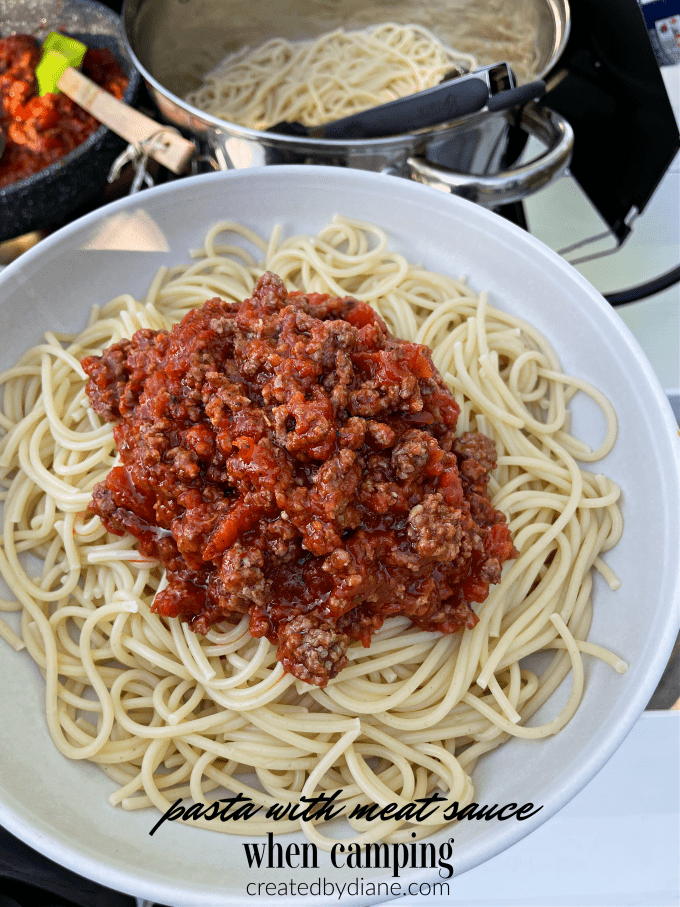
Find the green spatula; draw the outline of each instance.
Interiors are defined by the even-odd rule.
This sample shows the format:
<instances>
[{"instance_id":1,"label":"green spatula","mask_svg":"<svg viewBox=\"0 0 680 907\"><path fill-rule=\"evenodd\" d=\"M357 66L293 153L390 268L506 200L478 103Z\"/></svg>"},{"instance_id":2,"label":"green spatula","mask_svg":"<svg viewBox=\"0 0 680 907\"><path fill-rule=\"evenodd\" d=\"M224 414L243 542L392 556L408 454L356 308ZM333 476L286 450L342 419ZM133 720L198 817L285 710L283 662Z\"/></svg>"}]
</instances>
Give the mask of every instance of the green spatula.
<instances>
[{"instance_id":1,"label":"green spatula","mask_svg":"<svg viewBox=\"0 0 680 907\"><path fill-rule=\"evenodd\" d=\"M68 67L77 69L81 64L88 48L81 42L68 36L55 32L50 32L42 45L42 57L36 68L36 74L39 95L43 96L48 93L57 93L59 89L58 84L59 80Z\"/></svg>"}]
</instances>

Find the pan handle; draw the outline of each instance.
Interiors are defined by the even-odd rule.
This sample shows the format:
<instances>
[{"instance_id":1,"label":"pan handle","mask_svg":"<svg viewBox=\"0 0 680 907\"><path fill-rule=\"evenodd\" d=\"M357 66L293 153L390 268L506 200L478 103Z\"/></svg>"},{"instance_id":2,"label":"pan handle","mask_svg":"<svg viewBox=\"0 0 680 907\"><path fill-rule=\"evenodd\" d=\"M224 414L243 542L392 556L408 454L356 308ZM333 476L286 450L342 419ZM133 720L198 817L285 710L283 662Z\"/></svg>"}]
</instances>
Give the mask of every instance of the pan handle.
<instances>
[{"instance_id":1,"label":"pan handle","mask_svg":"<svg viewBox=\"0 0 680 907\"><path fill-rule=\"evenodd\" d=\"M519 124L524 130L547 146L546 151L527 163L490 175L480 175L460 173L430 162L419 156L409 157L407 161L407 175L414 180L463 197L489 208L495 207L520 200L544 187L566 171L572 156L574 137L572 128L562 116L551 110L531 104L523 108L519 118Z\"/></svg>"}]
</instances>

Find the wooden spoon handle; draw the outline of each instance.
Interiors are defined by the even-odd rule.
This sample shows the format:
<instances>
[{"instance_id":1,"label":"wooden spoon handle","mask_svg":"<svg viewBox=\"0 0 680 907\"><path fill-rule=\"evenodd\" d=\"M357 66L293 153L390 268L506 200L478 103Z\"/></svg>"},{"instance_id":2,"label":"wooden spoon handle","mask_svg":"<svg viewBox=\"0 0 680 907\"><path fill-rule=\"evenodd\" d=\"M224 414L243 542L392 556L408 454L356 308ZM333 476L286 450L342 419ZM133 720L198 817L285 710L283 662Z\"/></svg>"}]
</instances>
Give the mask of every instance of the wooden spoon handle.
<instances>
[{"instance_id":1,"label":"wooden spoon handle","mask_svg":"<svg viewBox=\"0 0 680 907\"><path fill-rule=\"evenodd\" d=\"M57 82L59 89L103 124L130 143L137 145L146 142L145 149L150 156L176 174L180 174L184 172L196 151L195 145L178 134L171 128L160 124L131 107L115 98L77 70L68 67ZM153 136L157 136L154 141L149 141Z\"/></svg>"}]
</instances>

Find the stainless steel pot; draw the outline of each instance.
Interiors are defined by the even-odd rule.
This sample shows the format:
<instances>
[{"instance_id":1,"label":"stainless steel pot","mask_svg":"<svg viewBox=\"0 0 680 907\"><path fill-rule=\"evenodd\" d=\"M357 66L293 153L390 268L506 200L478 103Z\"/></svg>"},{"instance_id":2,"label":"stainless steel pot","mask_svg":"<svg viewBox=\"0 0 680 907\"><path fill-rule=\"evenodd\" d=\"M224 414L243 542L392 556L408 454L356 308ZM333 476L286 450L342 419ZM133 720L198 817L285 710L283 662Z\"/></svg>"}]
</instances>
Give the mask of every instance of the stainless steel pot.
<instances>
[{"instance_id":1,"label":"stainless steel pot","mask_svg":"<svg viewBox=\"0 0 680 907\"><path fill-rule=\"evenodd\" d=\"M221 169L253 167L274 163L325 164L384 172L413 179L455 193L489 207L519 200L560 176L570 164L574 135L568 123L556 113L530 103L519 114L519 125L546 149L524 165L504 170L501 166L510 126L518 120L517 110L493 114L482 112L424 130L381 138L343 140L297 137L247 128L207 114L182 99L227 53L275 37L299 40L316 36L340 26L364 26L385 21L416 22L452 42L447 26L467 14L467 32L475 31L474 16L485 15L478 28L488 29L490 15L504 15L514 5L525 28L530 20L536 36L537 56L532 77L543 78L553 67L566 44L571 20L567 0L502 0L500 7L497 0L430 0L426 7L409 5L413 0L394 0L387 6L366 7L365 0L278 0L264 4L246 0L125 0L121 16L128 49L164 119L206 140ZM501 49L510 66L515 68L511 44ZM488 40L486 51L492 55L500 51ZM480 59L480 63L494 63L500 59Z\"/></svg>"}]
</instances>

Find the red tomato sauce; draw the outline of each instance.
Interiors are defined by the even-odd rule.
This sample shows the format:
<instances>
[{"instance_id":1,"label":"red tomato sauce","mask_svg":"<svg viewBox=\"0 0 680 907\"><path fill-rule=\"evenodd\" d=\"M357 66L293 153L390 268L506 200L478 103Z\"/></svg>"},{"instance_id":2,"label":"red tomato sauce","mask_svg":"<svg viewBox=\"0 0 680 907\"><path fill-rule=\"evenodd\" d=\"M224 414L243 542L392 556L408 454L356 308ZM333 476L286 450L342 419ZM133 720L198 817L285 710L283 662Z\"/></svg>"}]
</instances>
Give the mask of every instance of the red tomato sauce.
<instances>
[{"instance_id":1,"label":"red tomato sauce","mask_svg":"<svg viewBox=\"0 0 680 907\"><path fill-rule=\"evenodd\" d=\"M75 149L100 127L100 123L61 92L38 96L35 69L41 58L41 49L36 39L29 35L16 35L0 39L0 128L6 140L6 147L0 159L0 188L34 174ZM128 79L109 49L93 49L86 51L81 70L93 81L120 100L127 89Z\"/></svg>"},{"instance_id":2,"label":"red tomato sauce","mask_svg":"<svg viewBox=\"0 0 680 907\"><path fill-rule=\"evenodd\" d=\"M266 273L249 299L237 304L212 299L167 332L144 330L83 361L93 410L112 422L120 460L94 492L91 508L114 534L133 533L144 553L159 559L167 570L168 585L155 598L153 609L162 616L178 616L203 634L217 621L237 622L247 613L252 636L270 638L287 673L322 687L346 665L349 640L361 640L366 647L387 616L405 614L417 627L449 634L478 623L471 604L486 600L490 584L500 582L502 562L516 555L505 518L491 503L486 488L497 457L493 443L480 433L455 433L459 407L438 373L426 347L394 338L370 306L354 299L287 293L279 277Z\"/></svg>"}]
</instances>

